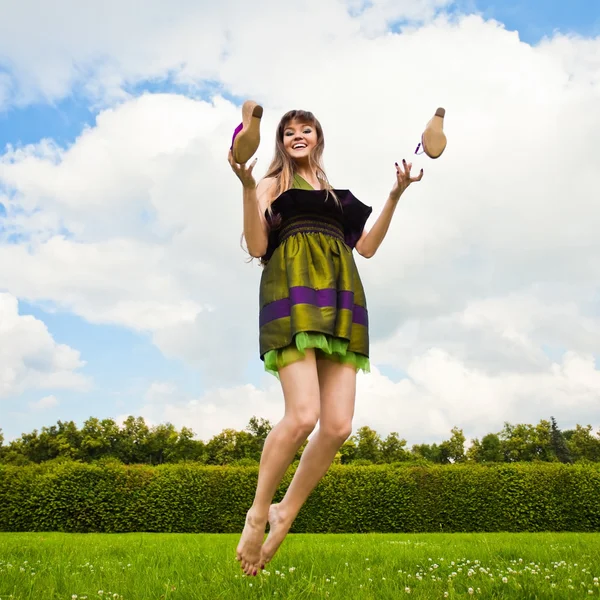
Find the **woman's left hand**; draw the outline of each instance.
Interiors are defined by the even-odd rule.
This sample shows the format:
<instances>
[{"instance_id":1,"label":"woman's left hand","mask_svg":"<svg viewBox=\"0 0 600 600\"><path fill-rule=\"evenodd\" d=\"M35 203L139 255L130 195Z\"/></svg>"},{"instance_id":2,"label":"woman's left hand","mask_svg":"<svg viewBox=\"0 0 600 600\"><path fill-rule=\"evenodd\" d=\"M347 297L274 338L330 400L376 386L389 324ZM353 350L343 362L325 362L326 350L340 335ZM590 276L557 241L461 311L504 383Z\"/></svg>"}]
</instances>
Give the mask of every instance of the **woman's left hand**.
<instances>
[{"instance_id":1,"label":"woman's left hand","mask_svg":"<svg viewBox=\"0 0 600 600\"><path fill-rule=\"evenodd\" d=\"M411 183L420 181L423 176L423 168L417 177L411 177L411 171L412 163L408 163L403 159L401 168L397 163L395 163L396 169L396 181L392 190L391 195L394 200L398 200L402 194Z\"/></svg>"}]
</instances>

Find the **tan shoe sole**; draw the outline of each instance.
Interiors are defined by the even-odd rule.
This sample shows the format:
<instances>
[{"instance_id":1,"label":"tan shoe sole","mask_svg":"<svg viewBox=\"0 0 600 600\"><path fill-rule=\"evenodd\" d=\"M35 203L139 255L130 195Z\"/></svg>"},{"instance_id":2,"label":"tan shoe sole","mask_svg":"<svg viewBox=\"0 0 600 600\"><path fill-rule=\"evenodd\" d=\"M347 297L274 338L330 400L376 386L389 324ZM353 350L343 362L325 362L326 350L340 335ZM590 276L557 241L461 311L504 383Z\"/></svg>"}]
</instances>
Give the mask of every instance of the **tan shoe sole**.
<instances>
[{"instance_id":1,"label":"tan shoe sole","mask_svg":"<svg viewBox=\"0 0 600 600\"><path fill-rule=\"evenodd\" d=\"M435 113L434 117L429 121L422 135L422 144L424 152L431 158L434 159L438 158L444 152L447 142L446 136L443 131L443 124L445 113L445 108L438 108Z\"/></svg>"},{"instance_id":2,"label":"tan shoe sole","mask_svg":"<svg viewBox=\"0 0 600 600\"><path fill-rule=\"evenodd\" d=\"M242 120L241 129L234 137L232 147L233 158L238 164L246 163L256 152L259 146L260 140L260 123L263 113L263 107L251 100L244 102L242 109Z\"/></svg>"}]
</instances>

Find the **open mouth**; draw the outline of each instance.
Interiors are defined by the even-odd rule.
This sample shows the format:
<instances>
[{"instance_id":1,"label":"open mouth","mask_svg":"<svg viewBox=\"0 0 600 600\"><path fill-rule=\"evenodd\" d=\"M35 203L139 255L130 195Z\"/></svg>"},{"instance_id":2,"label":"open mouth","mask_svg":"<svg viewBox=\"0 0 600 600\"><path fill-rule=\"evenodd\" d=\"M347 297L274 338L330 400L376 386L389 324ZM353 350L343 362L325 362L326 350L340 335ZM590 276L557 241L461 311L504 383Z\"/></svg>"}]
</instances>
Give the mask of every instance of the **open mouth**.
<instances>
[{"instance_id":1,"label":"open mouth","mask_svg":"<svg viewBox=\"0 0 600 600\"><path fill-rule=\"evenodd\" d=\"M296 144L295 144L291 147L295 150L304 149L307 147L306 144L300 143Z\"/></svg>"}]
</instances>

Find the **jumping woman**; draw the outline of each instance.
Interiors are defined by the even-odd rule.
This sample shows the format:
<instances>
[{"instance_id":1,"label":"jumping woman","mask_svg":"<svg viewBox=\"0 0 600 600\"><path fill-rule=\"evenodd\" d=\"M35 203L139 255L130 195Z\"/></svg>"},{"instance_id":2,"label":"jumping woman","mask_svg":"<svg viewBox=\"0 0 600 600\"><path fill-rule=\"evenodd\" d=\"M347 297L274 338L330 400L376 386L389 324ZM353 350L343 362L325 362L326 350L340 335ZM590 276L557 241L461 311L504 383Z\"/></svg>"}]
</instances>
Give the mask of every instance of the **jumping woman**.
<instances>
[{"instance_id":1,"label":"jumping woman","mask_svg":"<svg viewBox=\"0 0 600 600\"><path fill-rule=\"evenodd\" d=\"M285 404L284 416L268 435L263 448L256 491L237 550L237 557L245 574L254 575L272 559L310 493L326 473L339 449L352 432L357 370L369 372L369 345L367 305L362 283L353 256L354 249L363 257L372 258L384 239L400 198L410 184L422 179L423 169L417 177L411 177L411 163L396 164L395 180L380 216L368 232L364 226L372 211L348 190L334 188L329 184L323 165L324 136L320 123L310 111L294 110L284 114L277 128L275 154L266 175L257 185L253 174L256 158L248 167L246 162L258 147L258 126L263 109L252 102L244 105L244 123L235 132L228 162L243 185L243 230L249 254L260 259L264 267L260 284L259 342L261 358L267 371L276 375L281 383ZM271 504L275 492L297 451L318 423L319 427L302 453L300 463L281 503ZM262 543L268 521L270 534Z\"/></svg>"}]
</instances>

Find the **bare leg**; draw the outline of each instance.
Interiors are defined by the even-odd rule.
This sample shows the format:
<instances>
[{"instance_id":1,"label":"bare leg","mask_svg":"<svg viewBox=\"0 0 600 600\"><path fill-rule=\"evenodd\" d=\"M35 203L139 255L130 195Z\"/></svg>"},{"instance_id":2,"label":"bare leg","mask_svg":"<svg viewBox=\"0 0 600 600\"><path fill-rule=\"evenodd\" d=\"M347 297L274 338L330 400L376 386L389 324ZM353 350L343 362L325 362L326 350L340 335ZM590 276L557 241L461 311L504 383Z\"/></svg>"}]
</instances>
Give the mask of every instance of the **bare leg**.
<instances>
[{"instance_id":1,"label":"bare leg","mask_svg":"<svg viewBox=\"0 0 600 600\"><path fill-rule=\"evenodd\" d=\"M356 380L356 373L353 366L341 364L326 360L317 361L320 386L321 412L319 430L311 439L304 451L296 473L281 503L272 505L269 510L269 518L270 532L262 548L262 555L263 564L270 561L283 541L300 509L314 488L329 468L338 450L351 433L355 402Z\"/></svg>"},{"instance_id":2,"label":"bare leg","mask_svg":"<svg viewBox=\"0 0 600 600\"><path fill-rule=\"evenodd\" d=\"M285 402L285 413L283 419L274 427L266 438L261 457L257 487L253 504L247 513L245 526L237 550L237 558L241 563L242 568L247 575L254 575L262 565L260 556L270 505L276 490L293 459L295 454L313 430L319 417L319 382L314 351L309 350L303 360L291 364L279 371Z\"/></svg>"}]
</instances>

